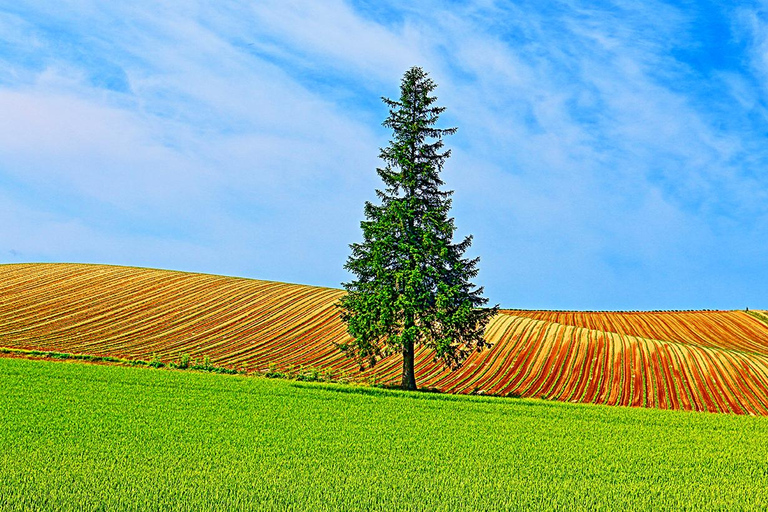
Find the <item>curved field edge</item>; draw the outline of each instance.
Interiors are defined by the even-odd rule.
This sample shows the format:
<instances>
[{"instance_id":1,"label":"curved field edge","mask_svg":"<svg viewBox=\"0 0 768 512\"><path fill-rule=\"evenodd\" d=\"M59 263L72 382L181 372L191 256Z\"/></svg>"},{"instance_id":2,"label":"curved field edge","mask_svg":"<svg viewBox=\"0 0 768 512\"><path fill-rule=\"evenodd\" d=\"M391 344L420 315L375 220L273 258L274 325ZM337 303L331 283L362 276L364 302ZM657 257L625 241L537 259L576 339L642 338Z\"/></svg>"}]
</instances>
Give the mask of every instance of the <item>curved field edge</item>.
<instances>
[{"instance_id":1,"label":"curved field edge","mask_svg":"<svg viewBox=\"0 0 768 512\"><path fill-rule=\"evenodd\" d=\"M349 339L335 305L344 292L334 289L230 277L140 268L77 264L17 264L0 266L0 346L142 360L178 361L184 353L197 360L207 357L217 366L265 373L271 365L283 371L292 366L311 367L356 379L395 385L400 378L401 362L397 355L384 359L374 368L362 372L356 363L343 357L334 344ZM472 354L461 368L451 373L434 361L426 350L417 351L416 367L418 386L449 393L507 395L575 402L762 415L768 414L768 325L746 312L585 313L507 310L493 318L485 335L494 344L491 350Z\"/></svg>"}]
</instances>

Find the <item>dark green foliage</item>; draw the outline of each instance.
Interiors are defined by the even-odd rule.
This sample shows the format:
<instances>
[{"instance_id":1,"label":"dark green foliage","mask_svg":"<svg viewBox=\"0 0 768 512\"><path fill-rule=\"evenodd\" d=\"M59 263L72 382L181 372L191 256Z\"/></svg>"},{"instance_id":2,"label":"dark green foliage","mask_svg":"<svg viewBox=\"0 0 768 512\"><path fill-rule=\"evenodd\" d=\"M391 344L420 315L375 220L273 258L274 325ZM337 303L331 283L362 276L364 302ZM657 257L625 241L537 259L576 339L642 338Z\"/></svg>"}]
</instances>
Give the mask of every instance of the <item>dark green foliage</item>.
<instances>
[{"instance_id":1,"label":"dark green foliage","mask_svg":"<svg viewBox=\"0 0 768 512\"><path fill-rule=\"evenodd\" d=\"M149 366L153 367L154 368L160 368L164 366L164 365L155 352L154 354L153 352L151 361L149 362Z\"/></svg>"},{"instance_id":2,"label":"dark green foliage","mask_svg":"<svg viewBox=\"0 0 768 512\"><path fill-rule=\"evenodd\" d=\"M376 170L386 187L376 191L382 204L365 203L365 220L361 224L364 242L351 244L352 253L344 267L358 278L343 285L348 293L340 302L341 314L354 341L339 346L348 356L357 358L363 366L373 366L380 359L394 353L403 353L403 388L416 388L413 366L414 346L422 345L432 350L436 359L453 368L458 367L473 350L480 350L490 345L482 336L486 325L498 307L481 309L487 301L470 280L476 276L478 259L465 259L464 254L471 244L471 236L458 243L452 241L455 230L454 219L449 217L452 191L441 190L440 172L451 150L443 150L443 136L453 134L457 128L442 129L433 127L445 108L434 105L436 97L430 95L436 86L421 68L415 67L406 72L401 82L401 95L398 101L383 98L390 112L383 125L393 130L393 137L388 146L381 150L380 157L387 165Z\"/></svg>"},{"instance_id":3,"label":"dark green foliage","mask_svg":"<svg viewBox=\"0 0 768 512\"><path fill-rule=\"evenodd\" d=\"M285 378L285 374L283 372L279 371L276 364L274 363L270 363L268 370L264 375L268 378Z\"/></svg>"}]
</instances>

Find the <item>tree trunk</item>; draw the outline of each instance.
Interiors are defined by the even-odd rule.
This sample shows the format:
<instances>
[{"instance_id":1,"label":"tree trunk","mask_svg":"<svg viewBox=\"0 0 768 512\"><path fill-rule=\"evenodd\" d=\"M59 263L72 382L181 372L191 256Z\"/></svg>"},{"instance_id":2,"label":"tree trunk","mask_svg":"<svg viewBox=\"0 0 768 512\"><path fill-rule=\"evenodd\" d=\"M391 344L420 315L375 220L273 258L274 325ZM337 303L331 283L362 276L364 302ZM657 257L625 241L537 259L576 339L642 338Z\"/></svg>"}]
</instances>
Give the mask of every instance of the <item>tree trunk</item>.
<instances>
[{"instance_id":1,"label":"tree trunk","mask_svg":"<svg viewBox=\"0 0 768 512\"><path fill-rule=\"evenodd\" d=\"M403 363L402 382L401 387L405 390L416 390L417 388L414 369L414 346L412 342L406 344L403 350Z\"/></svg>"}]
</instances>

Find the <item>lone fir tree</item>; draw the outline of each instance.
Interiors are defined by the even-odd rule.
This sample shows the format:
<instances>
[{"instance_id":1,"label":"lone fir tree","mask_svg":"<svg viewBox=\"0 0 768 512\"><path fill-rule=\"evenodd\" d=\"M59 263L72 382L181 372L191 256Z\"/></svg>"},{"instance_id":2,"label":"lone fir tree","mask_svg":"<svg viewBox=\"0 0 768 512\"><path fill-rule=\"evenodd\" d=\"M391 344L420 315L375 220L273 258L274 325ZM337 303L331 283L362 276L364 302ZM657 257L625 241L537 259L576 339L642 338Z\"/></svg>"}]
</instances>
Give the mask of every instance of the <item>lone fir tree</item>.
<instances>
[{"instance_id":1,"label":"lone fir tree","mask_svg":"<svg viewBox=\"0 0 768 512\"><path fill-rule=\"evenodd\" d=\"M389 144L379 155L387 166L376 170L386 187L376 192L382 204L366 202L364 211L366 220L362 221L363 242L350 244L352 253L344 267L358 278L343 285L348 293L340 300L341 315L353 340L338 346L347 356L359 359L361 366L374 365L382 358L400 352L403 357L402 388L413 390L417 388L414 370L414 347L421 345L433 350L435 359L452 368L458 367L473 350L480 350L490 345L483 336L486 325L499 307L481 309L489 301L481 296L484 289L475 287L469 280L476 276L479 258L470 259L463 257L473 238L469 236L459 243L453 243L454 219L449 217L452 191L442 191L440 173L451 150L443 151L443 136L455 133L456 128L441 129L434 127L445 107L435 106L436 97L430 95L437 86L420 67L413 67L406 72L401 82L400 100L382 99L389 108L389 115L383 124L394 132Z\"/></svg>"}]
</instances>

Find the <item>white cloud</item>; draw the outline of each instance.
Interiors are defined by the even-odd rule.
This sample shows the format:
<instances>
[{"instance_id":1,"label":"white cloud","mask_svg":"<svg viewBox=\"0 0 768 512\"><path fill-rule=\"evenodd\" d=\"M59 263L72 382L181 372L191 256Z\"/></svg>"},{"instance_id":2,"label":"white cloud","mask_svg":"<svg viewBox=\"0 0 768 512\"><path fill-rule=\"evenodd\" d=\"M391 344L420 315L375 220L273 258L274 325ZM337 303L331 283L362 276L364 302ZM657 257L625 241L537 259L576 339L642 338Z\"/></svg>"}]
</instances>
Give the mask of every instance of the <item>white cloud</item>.
<instances>
[{"instance_id":1,"label":"white cloud","mask_svg":"<svg viewBox=\"0 0 768 512\"><path fill-rule=\"evenodd\" d=\"M204 169L196 162L154 140L144 122L134 114L71 96L36 92L0 91L0 109L4 113L0 128L0 153L5 173L37 187L55 189L130 210L144 208L153 205L162 209L189 201L199 201L206 190L212 186Z\"/></svg>"},{"instance_id":2,"label":"white cloud","mask_svg":"<svg viewBox=\"0 0 768 512\"><path fill-rule=\"evenodd\" d=\"M270 0L252 4L251 8L258 27L256 34L278 37L283 44L288 44L298 53L305 56L305 62L319 65L316 59L320 59L323 66L331 66L344 71L355 70L355 81L372 81L380 83L390 81L404 72L408 67L425 60L424 47L429 45L420 32L407 24L395 31L374 22L362 18L346 3L340 0L331 0L320 3L306 0Z\"/></svg>"},{"instance_id":3,"label":"white cloud","mask_svg":"<svg viewBox=\"0 0 768 512\"><path fill-rule=\"evenodd\" d=\"M401 5L397 22L361 15L350 2L269 1L259 2L117 4L74 1L54 7L32 3L0 18L1 37L34 53L43 70L25 67L22 57L0 54L0 61L13 63L14 77L0 82L0 178L9 183L5 216L24 228L0 233L8 243L45 259L82 259L154 265L183 268L334 286L346 277L341 268L349 242L358 239L363 200L372 199L379 146L386 143L377 96L396 96L400 74L412 64L423 65L437 81L439 102L448 107L444 124L457 124L461 131L447 143L456 150L444 174L449 187L456 189L455 210L460 233L476 233L475 251L482 257L481 278L494 299L524 307L628 307L635 301L667 300L668 307L685 307L699 300L684 284L715 264L732 265L747 254L753 261L766 253L749 247L748 240L766 226L765 180L744 171L760 168L766 157L753 135L721 129L722 112L705 109L686 89L689 78L669 50L687 43L691 14L670 4L623 2L597 10L572 1L558 4L480 2L447 8L440 2ZM742 113L760 104L764 93L754 89L742 73L719 73ZM741 23L753 32L755 69L766 67L758 18L744 10ZM59 191L71 205L47 205L37 197ZM732 255L719 248L724 242L736 249ZM700 277L697 294L710 282Z\"/></svg>"}]
</instances>

